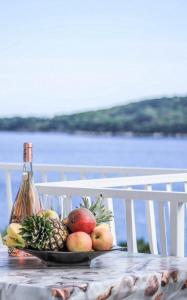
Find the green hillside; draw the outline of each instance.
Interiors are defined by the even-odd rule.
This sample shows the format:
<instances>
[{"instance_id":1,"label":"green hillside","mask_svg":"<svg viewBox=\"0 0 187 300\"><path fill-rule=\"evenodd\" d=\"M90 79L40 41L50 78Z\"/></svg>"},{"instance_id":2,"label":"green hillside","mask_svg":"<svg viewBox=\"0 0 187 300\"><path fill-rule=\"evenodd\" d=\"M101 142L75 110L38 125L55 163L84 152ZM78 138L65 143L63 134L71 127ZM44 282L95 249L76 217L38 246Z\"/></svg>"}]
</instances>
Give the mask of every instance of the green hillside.
<instances>
[{"instance_id":1,"label":"green hillside","mask_svg":"<svg viewBox=\"0 0 187 300\"><path fill-rule=\"evenodd\" d=\"M113 107L109 109L93 111L68 115L57 116L53 118L36 118L32 117L26 118L17 117L11 118L0 118L0 130L17 131L48 131L69 132L73 133L80 132L111 133L112 134L121 134L130 132L136 134L152 134L156 133L169 134L187 134L187 97L174 97L172 98L164 98L142 101L125 105Z\"/></svg>"}]
</instances>

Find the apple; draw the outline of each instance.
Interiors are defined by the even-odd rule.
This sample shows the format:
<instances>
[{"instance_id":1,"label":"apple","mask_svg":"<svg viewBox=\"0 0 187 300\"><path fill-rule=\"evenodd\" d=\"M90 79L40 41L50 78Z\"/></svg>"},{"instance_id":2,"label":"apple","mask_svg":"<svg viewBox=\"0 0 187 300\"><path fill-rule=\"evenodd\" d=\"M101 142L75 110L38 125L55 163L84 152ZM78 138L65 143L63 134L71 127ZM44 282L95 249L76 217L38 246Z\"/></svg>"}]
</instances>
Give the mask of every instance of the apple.
<instances>
[{"instance_id":1,"label":"apple","mask_svg":"<svg viewBox=\"0 0 187 300\"><path fill-rule=\"evenodd\" d=\"M91 211L85 208L77 208L70 212L70 213L67 218L67 219L64 220L64 223L67 225L71 232L76 232L81 231L90 234L94 229L96 225L96 220L94 216Z\"/></svg>"},{"instance_id":2,"label":"apple","mask_svg":"<svg viewBox=\"0 0 187 300\"><path fill-rule=\"evenodd\" d=\"M81 252L92 251L92 241L90 235L84 232L79 231L77 232L71 233L68 237L66 241L66 246L68 250L68 251L75 252Z\"/></svg>"},{"instance_id":3,"label":"apple","mask_svg":"<svg viewBox=\"0 0 187 300\"><path fill-rule=\"evenodd\" d=\"M55 219L59 219L59 215L53 210L41 210L36 214L39 216L47 218Z\"/></svg>"},{"instance_id":4,"label":"apple","mask_svg":"<svg viewBox=\"0 0 187 300\"><path fill-rule=\"evenodd\" d=\"M103 226L97 226L92 233L91 236L93 247L94 250L110 250L112 247L113 243L113 239L112 234L109 229Z\"/></svg>"},{"instance_id":5,"label":"apple","mask_svg":"<svg viewBox=\"0 0 187 300\"><path fill-rule=\"evenodd\" d=\"M98 225L97 224L97 228L104 228L109 230L110 232L110 227L108 223L102 223Z\"/></svg>"}]
</instances>

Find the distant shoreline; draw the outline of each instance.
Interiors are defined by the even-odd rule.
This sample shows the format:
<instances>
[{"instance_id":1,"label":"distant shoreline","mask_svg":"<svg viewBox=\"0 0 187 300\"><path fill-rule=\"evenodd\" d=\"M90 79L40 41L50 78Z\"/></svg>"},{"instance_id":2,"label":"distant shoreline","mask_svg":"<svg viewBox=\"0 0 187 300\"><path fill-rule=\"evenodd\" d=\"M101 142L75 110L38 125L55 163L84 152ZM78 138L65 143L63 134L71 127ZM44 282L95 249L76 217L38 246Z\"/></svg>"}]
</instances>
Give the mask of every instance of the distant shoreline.
<instances>
[{"instance_id":1,"label":"distant shoreline","mask_svg":"<svg viewBox=\"0 0 187 300\"><path fill-rule=\"evenodd\" d=\"M158 133L150 134L146 134L126 133L115 133L115 134L108 132L84 132L86 131L78 132L72 132L52 131L32 131L24 130L0 130L0 134L3 133L7 134L9 133L26 134L24 133L35 134L58 134L74 136L87 137L114 137L135 138L151 138L155 139L170 138L187 138L187 134L183 134L179 133L175 134L167 134Z\"/></svg>"},{"instance_id":2,"label":"distant shoreline","mask_svg":"<svg viewBox=\"0 0 187 300\"><path fill-rule=\"evenodd\" d=\"M136 136L151 136L155 137L170 136L176 137L181 136L187 136L187 96L185 97L178 97L166 98L147 100L101 110L91 111L69 115L59 115L52 118L36 117L22 117L0 118L0 131L33 132L58 132L77 135L88 135L123 136L127 137Z\"/></svg>"}]
</instances>

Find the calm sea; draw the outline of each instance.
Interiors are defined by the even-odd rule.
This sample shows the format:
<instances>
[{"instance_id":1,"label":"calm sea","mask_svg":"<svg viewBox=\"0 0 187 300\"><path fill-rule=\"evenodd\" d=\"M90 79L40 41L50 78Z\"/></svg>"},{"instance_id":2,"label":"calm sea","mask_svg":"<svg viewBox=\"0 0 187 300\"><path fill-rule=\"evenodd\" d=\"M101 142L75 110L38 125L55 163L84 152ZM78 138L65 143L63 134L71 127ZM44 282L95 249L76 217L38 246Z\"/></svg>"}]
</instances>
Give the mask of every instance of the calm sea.
<instances>
[{"instance_id":1,"label":"calm sea","mask_svg":"<svg viewBox=\"0 0 187 300\"><path fill-rule=\"evenodd\" d=\"M187 138L161 138L143 137L139 138L88 136L76 136L63 134L49 133L0 133L0 162L22 162L22 144L26 141L31 141L34 145L34 163L41 163L70 164L118 166L146 167L179 168L187 168ZM146 239L145 212L145 208L143 203L137 202L135 205L136 223L138 238L142 237ZM4 229L8 221L7 211L7 207L5 199L4 174L0 172L0 230ZM124 226L125 222L122 203L119 201L115 201L115 214L117 217L117 237L119 242L126 239L125 227ZM20 181L20 174L13 173L13 179L12 183L14 197ZM57 180L53 175L49 180ZM35 181L39 179L37 177Z\"/></svg>"}]
</instances>

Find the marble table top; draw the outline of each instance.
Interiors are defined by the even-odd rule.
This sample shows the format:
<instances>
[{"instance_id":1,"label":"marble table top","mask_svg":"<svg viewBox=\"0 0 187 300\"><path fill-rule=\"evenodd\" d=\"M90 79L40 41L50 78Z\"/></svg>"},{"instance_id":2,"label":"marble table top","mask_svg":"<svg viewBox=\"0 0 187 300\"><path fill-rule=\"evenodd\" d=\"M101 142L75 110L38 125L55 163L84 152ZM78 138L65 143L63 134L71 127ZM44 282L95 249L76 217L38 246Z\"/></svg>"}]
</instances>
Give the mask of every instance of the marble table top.
<instances>
[{"instance_id":1,"label":"marble table top","mask_svg":"<svg viewBox=\"0 0 187 300\"><path fill-rule=\"evenodd\" d=\"M37 258L23 258L9 257L5 248L0 251L0 300L56 300L60 299L67 300L98 300L147 299L158 300L187 299L187 258L165 257L155 256L147 254L140 254L132 255L122 251L117 251L109 253L93 260L90 266L72 266L48 267Z\"/></svg>"}]
</instances>

